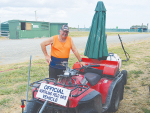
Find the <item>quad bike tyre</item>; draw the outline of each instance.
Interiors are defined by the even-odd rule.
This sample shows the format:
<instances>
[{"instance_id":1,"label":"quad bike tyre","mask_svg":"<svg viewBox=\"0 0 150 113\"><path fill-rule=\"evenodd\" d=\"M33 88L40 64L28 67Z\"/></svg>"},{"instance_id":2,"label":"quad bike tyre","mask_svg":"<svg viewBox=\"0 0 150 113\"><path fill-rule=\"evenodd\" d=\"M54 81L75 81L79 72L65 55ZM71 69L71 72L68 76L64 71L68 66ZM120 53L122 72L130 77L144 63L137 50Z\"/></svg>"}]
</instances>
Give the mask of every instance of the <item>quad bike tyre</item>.
<instances>
[{"instance_id":1,"label":"quad bike tyre","mask_svg":"<svg viewBox=\"0 0 150 113\"><path fill-rule=\"evenodd\" d=\"M42 107L43 106L39 103L35 101L33 100L35 99L31 99L29 103L28 101L27 107L27 111L26 109L27 113L39 113ZM50 111L50 109L46 107L43 111L42 113L57 113L57 111L53 110L55 111ZM75 111L71 109L67 110L69 111L61 112L58 113L75 113ZM91 113L93 112L83 112L84 113ZM93 113L97 113L98 112L94 112ZM81 113L82 113L82 112L81 112Z\"/></svg>"},{"instance_id":2,"label":"quad bike tyre","mask_svg":"<svg viewBox=\"0 0 150 113\"><path fill-rule=\"evenodd\" d=\"M121 72L123 75L123 80L125 86L127 83L127 71L126 70L122 70Z\"/></svg>"},{"instance_id":3,"label":"quad bike tyre","mask_svg":"<svg viewBox=\"0 0 150 113\"><path fill-rule=\"evenodd\" d=\"M33 100L35 99L32 99L28 102L27 107L27 111L26 109L27 113L38 113L39 112L39 108L41 108L41 105L35 101Z\"/></svg>"},{"instance_id":4,"label":"quad bike tyre","mask_svg":"<svg viewBox=\"0 0 150 113\"><path fill-rule=\"evenodd\" d=\"M120 99L121 94L119 93L121 93L121 89L120 88L122 87L118 86L121 84L117 84L113 92L112 98L111 101L110 106L108 110L110 112L116 112L117 111L119 107Z\"/></svg>"},{"instance_id":5,"label":"quad bike tyre","mask_svg":"<svg viewBox=\"0 0 150 113\"><path fill-rule=\"evenodd\" d=\"M84 108L80 110L79 109L79 113L98 113L98 111L96 109L92 108Z\"/></svg>"},{"instance_id":6,"label":"quad bike tyre","mask_svg":"<svg viewBox=\"0 0 150 113\"><path fill-rule=\"evenodd\" d=\"M120 88L121 86L120 93L120 100L123 100L124 90L124 83L122 79L121 85Z\"/></svg>"},{"instance_id":7,"label":"quad bike tyre","mask_svg":"<svg viewBox=\"0 0 150 113\"><path fill-rule=\"evenodd\" d=\"M124 85L128 84L127 83L127 71L126 70L122 70L121 72L123 75L122 83L121 86L122 84L121 89L120 96L120 100L123 100L124 89Z\"/></svg>"}]
</instances>

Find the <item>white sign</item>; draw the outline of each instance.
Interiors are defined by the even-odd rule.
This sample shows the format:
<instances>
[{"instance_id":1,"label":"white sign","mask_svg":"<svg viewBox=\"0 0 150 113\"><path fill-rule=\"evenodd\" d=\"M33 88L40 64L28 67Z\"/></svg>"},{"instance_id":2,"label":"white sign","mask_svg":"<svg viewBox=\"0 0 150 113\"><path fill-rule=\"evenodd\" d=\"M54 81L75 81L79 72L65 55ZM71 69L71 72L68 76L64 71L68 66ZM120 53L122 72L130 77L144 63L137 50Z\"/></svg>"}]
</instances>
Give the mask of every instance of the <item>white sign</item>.
<instances>
[{"instance_id":1,"label":"white sign","mask_svg":"<svg viewBox=\"0 0 150 113\"><path fill-rule=\"evenodd\" d=\"M17 26L17 30L19 30L19 26Z\"/></svg>"},{"instance_id":2,"label":"white sign","mask_svg":"<svg viewBox=\"0 0 150 113\"><path fill-rule=\"evenodd\" d=\"M68 90L68 89L56 86L44 83L43 82L40 86L40 87L36 96L37 97L42 99L47 100L51 102L59 104L63 106L66 106L67 101L71 90Z\"/></svg>"},{"instance_id":3,"label":"white sign","mask_svg":"<svg viewBox=\"0 0 150 113\"><path fill-rule=\"evenodd\" d=\"M39 28L39 26L37 25L33 25L33 28Z\"/></svg>"}]
</instances>

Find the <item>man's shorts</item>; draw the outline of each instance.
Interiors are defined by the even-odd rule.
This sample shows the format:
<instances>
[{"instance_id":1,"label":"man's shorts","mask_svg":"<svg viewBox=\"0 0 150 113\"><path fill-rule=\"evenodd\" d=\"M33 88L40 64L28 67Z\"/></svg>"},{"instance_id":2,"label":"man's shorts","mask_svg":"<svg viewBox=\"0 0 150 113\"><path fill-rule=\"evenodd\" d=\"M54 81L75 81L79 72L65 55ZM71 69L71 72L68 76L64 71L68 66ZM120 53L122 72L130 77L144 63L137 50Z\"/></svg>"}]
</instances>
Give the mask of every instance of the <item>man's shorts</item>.
<instances>
[{"instance_id":1,"label":"man's shorts","mask_svg":"<svg viewBox=\"0 0 150 113\"><path fill-rule=\"evenodd\" d=\"M65 73L63 71L65 70L61 69L57 69L49 66L49 78L53 78L58 79L58 76L56 75L61 75Z\"/></svg>"}]
</instances>

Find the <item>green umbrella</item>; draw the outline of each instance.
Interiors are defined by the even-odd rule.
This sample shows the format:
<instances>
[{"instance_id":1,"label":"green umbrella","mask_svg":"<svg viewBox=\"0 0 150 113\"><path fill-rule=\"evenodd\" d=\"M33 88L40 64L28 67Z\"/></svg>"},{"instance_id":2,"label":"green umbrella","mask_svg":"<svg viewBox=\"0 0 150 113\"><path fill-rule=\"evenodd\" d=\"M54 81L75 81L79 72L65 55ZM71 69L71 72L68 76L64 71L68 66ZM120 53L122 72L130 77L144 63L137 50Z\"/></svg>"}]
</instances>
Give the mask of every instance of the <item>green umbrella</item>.
<instances>
[{"instance_id":1,"label":"green umbrella","mask_svg":"<svg viewBox=\"0 0 150 113\"><path fill-rule=\"evenodd\" d=\"M108 56L108 52L106 40L105 30L106 14L106 10L104 5L102 1L99 1L96 6L95 11L96 11L93 18L91 27L89 35L86 46L84 54L86 56L89 58L99 59L99 60L107 57Z\"/></svg>"}]
</instances>

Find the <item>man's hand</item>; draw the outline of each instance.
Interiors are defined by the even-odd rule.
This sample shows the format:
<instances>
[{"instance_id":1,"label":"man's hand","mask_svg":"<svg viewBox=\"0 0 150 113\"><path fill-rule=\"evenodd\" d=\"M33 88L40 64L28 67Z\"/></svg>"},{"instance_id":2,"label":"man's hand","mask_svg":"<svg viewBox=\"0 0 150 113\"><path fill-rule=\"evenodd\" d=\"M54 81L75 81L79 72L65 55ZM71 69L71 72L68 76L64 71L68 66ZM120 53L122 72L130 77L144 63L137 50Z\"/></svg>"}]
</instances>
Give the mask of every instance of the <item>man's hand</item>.
<instances>
[{"instance_id":1,"label":"man's hand","mask_svg":"<svg viewBox=\"0 0 150 113\"><path fill-rule=\"evenodd\" d=\"M49 64L51 60L49 55L47 53L46 46L47 46L53 43L53 37L51 37L41 43L41 48L45 56L46 62Z\"/></svg>"},{"instance_id":2,"label":"man's hand","mask_svg":"<svg viewBox=\"0 0 150 113\"><path fill-rule=\"evenodd\" d=\"M85 66L85 62L79 62L81 66Z\"/></svg>"},{"instance_id":3,"label":"man's hand","mask_svg":"<svg viewBox=\"0 0 150 113\"><path fill-rule=\"evenodd\" d=\"M46 55L45 58L47 63L49 64L51 60L50 56L48 55Z\"/></svg>"}]
</instances>

